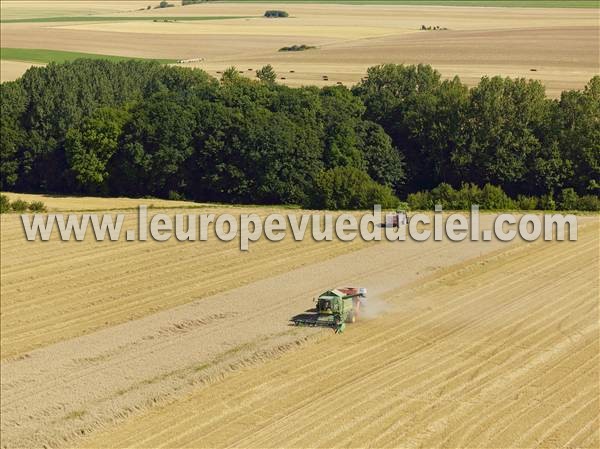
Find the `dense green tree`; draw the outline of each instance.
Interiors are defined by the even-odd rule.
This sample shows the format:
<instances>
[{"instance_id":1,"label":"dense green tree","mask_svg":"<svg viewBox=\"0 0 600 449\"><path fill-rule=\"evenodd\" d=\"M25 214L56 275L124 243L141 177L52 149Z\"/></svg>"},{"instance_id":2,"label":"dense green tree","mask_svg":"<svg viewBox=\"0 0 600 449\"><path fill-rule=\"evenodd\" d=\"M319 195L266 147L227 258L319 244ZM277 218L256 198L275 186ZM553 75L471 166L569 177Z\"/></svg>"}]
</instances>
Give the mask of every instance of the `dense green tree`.
<instances>
[{"instance_id":1,"label":"dense green tree","mask_svg":"<svg viewBox=\"0 0 600 449\"><path fill-rule=\"evenodd\" d=\"M192 83L199 85L202 78L202 86L216 86L216 82L198 70L184 70L180 68L165 67L155 62L135 61L112 62L104 60L77 60L73 62L30 68L18 82L26 93L27 110L21 117L21 122L26 134L23 146L21 174L18 184L18 188L64 192L68 192L72 183L69 182L70 173L64 146L68 130L79 127L85 118L90 117L96 109L103 107L122 107L128 103L139 101L159 89L168 90L170 85L181 91L186 91Z\"/></svg>"},{"instance_id":2,"label":"dense green tree","mask_svg":"<svg viewBox=\"0 0 600 449\"><path fill-rule=\"evenodd\" d=\"M429 83L427 89L419 90L407 98L401 118L404 133L398 145L404 145L407 162L411 169L409 173L411 186L431 187L441 182L459 183L462 178L455 168L453 161L453 155L464 145L466 137L465 128L469 98L469 91L457 78L439 83L433 81Z\"/></svg>"},{"instance_id":3,"label":"dense green tree","mask_svg":"<svg viewBox=\"0 0 600 449\"><path fill-rule=\"evenodd\" d=\"M469 99L468 89L456 78L450 81L441 82L440 74L427 65L409 66L389 64L370 68L368 72L368 77L354 88L354 93L362 98L367 108L366 117L380 124L393 140L393 144L403 152L407 163L409 188L432 187L443 181L457 182L458 175L454 172L451 160L454 152L464 141L464 121Z\"/></svg>"},{"instance_id":4,"label":"dense green tree","mask_svg":"<svg viewBox=\"0 0 600 449\"><path fill-rule=\"evenodd\" d=\"M160 92L137 104L131 111L131 119L123 126L123 133L118 150L110 164L110 184L115 193L123 194L167 196L170 191L176 192L185 189L186 179L181 176L184 164L193 153L192 135L195 124L193 115L181 98L165 92Z\"/></svg>"},{"instance_id":5,"label":"dense green tree","mask_svg":"<svg viewBox=\"0 0 600 449\"><path fill-rule=\"evenodd\" d=\"M359 139L357 135L357 127L365 110L364 106L360 100L356 97L344 86L324 87L320 93L322 108L322 118L325 135L324 162L329 169L338 166L350 166L364 170L366 164L359 146Z\"/></svg>"},{"instance_id":6,"label":"dense green tree","mask_svg":"<svg viewBox=\"0 0 600 449\"><path fill-rule=\"evenodd\" d=\"M199 123L195 137L194 171L191 176L194 181L194 196L209 200L269 203L299 203L304 201L312 179L322 166L320 147L317 137L289 119L285 114L272 112L264 108L255 108L247 112L210 103L204 103L196 109Z\"/></svg>"},{"instance_id":7,"label":"dense green tree","mask_svg":"<svg viewBox=\"0 0 600 449\"><path fill-rule=\"evenodd\" d=\"M578 91L563 92L559 106L559 116L557 126L560 131L560 154L567 160L573 171L570 185L574 187L580 193L600 194L600 76L595 76L586 86L582 92Z\"/></svg>"},{"instance_id":8,"label":"dense green tree","mask_svg":"<svg viewBox=\"0 0 600 449\"><path fill-rule=\"evenodd\" d=\"M19 83L13 82L0 84L0 91L0 189L8 189L14 187L17 183L20 166L23 162L20 154L25 138L25 131L22 127L20 121L26 109L26 92Z\"/></svg>"},{"instance_id":9,"label":"dense green tree","mask_svg":"<svg viewBox=\"0 0 600 449\"><path fill-rule=\"evenodd\" d=\"M490 183L503 186L510 192L514 192L527 183L530 170L530 162L543 153L543 141L539 138L545 128L552 102L545 97L544 89L540 82L497 77L491 78L484 77L478 85L471 90L467 124L467 143L457 148L453 156L453 162L464 179L480 185Z\"/></svg>"},{"instance_id":10,"label":"dense green tree","mask_svg":"<svg viewBox=\"0 0 600 449\"><path fill-rule=\"evenodd\" d=\"M354 93L364 101L367 113L367 118L382 125L386 131L393 129L398 116L403 110L403 104L416 93L429 91L439 84L441 77L439 73L427 65L409 66L390 64L386 64L368 68L366 78L353 89Z\"/></svg>"},{"instance_id":11,"label":"dense green tree","mask_svg":"<svg viewBox=\"0 0 600 449\"><path fill-rule=\"evenodd\" d=\"M263 83L248 79L240 75L237 69L232 67L223 72L221 84L217 97L217 101L229 107L233 107L245 109L251 109L255 107L265 107L269 105L273 96L275 95L276 85L269 83Z\"/></svg>"},{"instance_id":12,"label":"dense green tree","mask_svg":"<svg viewBox=\"0 0 600 449\"><path fill-rule=\"evenodd\" d=\"M256 71L256 75L259 80L265 82L269 83L273 83L276 81L277 75L272 66L270 65L265 65L260 69Z\"/></svg>"},{"instance_id":13,"label":"dense green tree","mask_svg":"<svg viewBox=\"0 0 600 449\"><path fill-rule=\"evenodd\" d=\"M405 182L404 157L397 149L393 147L391 139L385 132L381 126L369 121L361 121L358 127L358 146L363 154L362 156L366 163L366 170L372 179L395 190L396 190Z\"/></svg>"},{"instance_id":14,"label":"dense green tree","mask_svg":"<svg viewBox=\"0 0 600 449\"><path fill-rule=\"evenodd\" d=\"M89 118L84 120L80 127L71 129L67 132L65 144L66 157L73 176L74 189L81 192L92 194L107 193L107 180L109 175L107 165L118 149L119 140L123 131L123 127L129 118L128 112L122 109L106 108L100 108Z\"/></svg>"}]
</instances>

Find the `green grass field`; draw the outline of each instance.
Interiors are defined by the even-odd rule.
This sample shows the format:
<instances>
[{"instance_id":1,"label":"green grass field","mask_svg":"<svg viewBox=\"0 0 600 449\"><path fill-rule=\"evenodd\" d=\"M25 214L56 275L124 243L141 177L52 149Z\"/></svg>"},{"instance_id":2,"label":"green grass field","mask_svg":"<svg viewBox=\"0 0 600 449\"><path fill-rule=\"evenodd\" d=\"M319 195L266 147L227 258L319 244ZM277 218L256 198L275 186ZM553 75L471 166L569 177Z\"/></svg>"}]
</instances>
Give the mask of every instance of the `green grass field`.
<instances>
[{"instance_id":1,"label":"green grass field","mask_svg":"<svg viewBox=\"0 0 600 449\"><path fill-rule=\"evenodd\" d=\"M120 61L134 59L146 59L144 58L135 58L119 56L77 52L51 50L43 49L8 48L0 48L0 59L7 60L30 62L38 63L63 62L72 61L76 59L86 58L91 59L103 59L113 61ZM152 59L162 63L174 63L178 61L173 59Z\"/></svg>"},{"instance_id":2,"label":"green grass field","mask_svg":"<svg viewBox=\"0 0 600 449\"><path fill-rule=\"evenodd\" d=\"M165 20L180 21L203 21L216 20L233 19L248 18L248 16L149 16L145 17L139 16L91 16L73 16L22 18L0 20L0 23L34 23L57 22L109 22L132 21L161 21Z\"/></svg>"},{"instance_id":3,"label":"green grass field","mask_svg":"<svg viewBox=\"0 0 600 449\"><path fill-rule=\"evenodd\" d=\"M365 5L369 4L378 5L417 5L448 6L471 6L494 7L511 7L564 8L592 8L596 9L600 8L600 2L597 0L223 0L231 3L238 2L267 3L304 3L343 4L356 4Z\"/></svg>"}]
</instances>

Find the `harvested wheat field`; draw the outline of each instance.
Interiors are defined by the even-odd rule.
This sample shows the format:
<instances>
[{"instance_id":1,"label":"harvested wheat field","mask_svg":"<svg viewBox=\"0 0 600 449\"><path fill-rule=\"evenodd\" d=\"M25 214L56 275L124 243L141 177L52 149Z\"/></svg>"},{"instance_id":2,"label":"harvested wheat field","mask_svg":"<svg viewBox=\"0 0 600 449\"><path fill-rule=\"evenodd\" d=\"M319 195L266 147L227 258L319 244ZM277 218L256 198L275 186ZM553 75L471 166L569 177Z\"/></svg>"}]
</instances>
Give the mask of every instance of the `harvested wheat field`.
<instances>
[{"instance_id":1,"label":"harvested wheat field","mask_svg":"<svg viewBox=\"0 0 600 449\"><path fill-rule=\"evenodd\" d=\"M253 245L252 251L241 254L238 241L222 242L215 237L204 242L181 244L174 239L168 242L96 242L92 237L80 242L63 242L55 235L51 242L25 242L20 218L16 215L2 215L2 239L1 294L2 298L1 347L2 358L19 356L32 349L81 335L206 297L302 266L312 261L325 260L366 245L361 240L346 243L341 241L320 243L310 240L295 242L292 237L276 244L263 239ZM156 210L151 213L234 213L256 213L263 216L275 210L205 206L199 209L178 209ZM83 206L84 210L94 210L94 205L103 203L103 199L93 199L87 204L73 197L73 207ZM124 227L136 229L136 212L128 211ZM114 204L118 211L128 201L117 199ZM18 194L18 198L33 198L38 196ZM51 204L64 205L65 199L59 199ZM157 204L164 206L171 202L158 200ZM173 208L183 203L173 201Z\"/></svg>"},{"instance_id":2,"label":"harvested wheat field","mask_svg":"<svg viewBox=\"0 0 600 449\"><path fill-rule=\"evenodd\" d=\"M1 371L2 447L216 447L409 446L442 447L520 447L597 446L598 350L598 217L579 217L579 242L536 243L468 242L316 242L311 240L270 242L263 238L241 254L238 241L170 242L74 242L26 242L17 214L1 215ZM367 285L371 306L368 319L348 327L346 333L290 326L289 318L309 308L313 297L333 285ZM292 213L298 210L189 204L157 200L155 213ZM105 209L108 199L19 196L28 200L43 199L50 211ZM133 208L137 200L115 199L114 210ZM343 419L343 424L324 432L330 418ZM483 214L482 227L489 228L494 215ZM132 209L126 211L126 227L134 221Z\"/></svg>"},{"instance_id":3,"label":"harvested wheat field","mask_svg":"<svg viewBox=\"0 0 600 449\"><path fill-rule=\"evenodd\" d=\"M147 3L127 2L58 2L51 8L44 2L27 2L4 0L1 5L4 20L46 19L33 22L3 23L1 29L2 46L12 48L40 48L40 42L47 49L86 52L110 55L183 60L201 58L201 62L184 64L201 68L218 77L223 70L232 65L252 76L257 68L270 63L279 74L279 82L295 86L344 83L349 85L361 80L369 66L385 63L431 64L447 77L458 75L469 84L475 84L481 77L498 75L538 79L544 82L550 95L558 96L562 90L582 88L600 69L598 58L599 40L598 10L582 8L517 8L424 6L387 4L383 5L310 4L210 3L140 11ZM265 19L264 11L275 7L286 10L291 16L285 19ZM281 47L301 44L316 46L313 50L298 52L278 52ZM12 66L2 73L2 80L13 79L23 72ZM58 22L47 18L70 17L74 20ZM421 25L448 29L423 31ZM200 17L220 20L196 20ZM160 17L169 17L169 21L163 22Z\"/></svg>"},{"instance_id":4,"label":"harvested wheat field","mask_svg":"<svg viewBox=\"0 0 600 449\"><path fill-rule=\"evenodd\" d=\"M21 0L7 1L3 0L1 5L2 11L2 20L48 17L79 16L121 13L137 9L146 7L149 2L141 0L98 1L74 0L58 0L50 2L42 0Z\"/></svg>"},{"instance_id":5,"label":"harvested wheat field","mask_svg":"<svg viewBox=\"0 0 600 449\"><path fill-rule=\"evenodd\" d=\"M0 72L2 75L1 81L17 79L28 69L33 66L38 66L31 63L25 62L6 60L0 60Z\"/></svg>"},{"instance_id":6,"label":"harvested wheat field","mask_svg":"<svg viewBox=\"0 0 600 449\"><path fill-rule=\"evenodd\" d=\"M386 292L383 297L392 309L380 317L357 325L343 335L321 335L319 341L254 369L244 369L217 384L201 388L187 398L140 416L82 442L82 447L450 447L599 447L599 421L598 222L585 226L578 244L536 244L518 247L468 263L435 277Z\"/></svg>"}]
</instances>

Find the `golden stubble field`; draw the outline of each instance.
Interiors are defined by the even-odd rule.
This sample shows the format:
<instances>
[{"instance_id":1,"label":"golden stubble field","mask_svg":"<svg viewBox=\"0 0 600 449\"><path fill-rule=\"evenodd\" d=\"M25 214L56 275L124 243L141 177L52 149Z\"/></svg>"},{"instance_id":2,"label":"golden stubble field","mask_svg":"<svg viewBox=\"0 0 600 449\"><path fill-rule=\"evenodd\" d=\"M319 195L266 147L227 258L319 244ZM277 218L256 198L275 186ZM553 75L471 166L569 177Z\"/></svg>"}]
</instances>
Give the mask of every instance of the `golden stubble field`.
<instances>
[{"instance_id":1,"label":"golden stubble field","mask_svg":"<svg viewBox=\"0 0 600 449\"><path fill-rule=\"evenodd\" d=\"M15 214L1 216L2 234L1 296L2 300L2 339L0 347L3 358L18 356L32 349L81 335L206 297L302 266L313 261L326 260L364 246L364 241L345 242L339 241L323 244L310 240L296 242L290 235L285 241L273 243L265 239L252 244L252 250L242 253L239 249L239 241L221 242L212 234L208 241L181 244L174 239L167 242L96 242L92 237L80 242L61 242L56 232L49 242L26 242L20 218ZM54 211L74 210L91 212L126 213L124 229L137 229L135 208L140 201L125 198L112 200L112 208L103 210L112 199L95 198L54 198L35 195L8 195L28 201L41 198ZM148 200L145 204L158 209L151 209L150 213L183 214L193 213L234 214L257 214L263 217L272 212L286 213L285 209L225 207L159 200Z\"/></svg>"},{"instance_id":2,"label":"golden stubble field","mask_svg":"<svg viewBox=\"0 0 600 449\"><path fill-rule=\"evenodd\" d=\"M458 267L455 271L395 291L385 298L396 307L382 318L358 325L343 335L330 337L254 369L240 372L218 384L198 391L186 399L148 413L83 442L81 447L228 447L261 448L292 447L368 447L387 448L410 447L564 447L597 448L599 444L599 412L598 225L587 228L577 245L544 245L523 246Z\"/></svg>"},{"instance_id":3,"label":"golden stubble field","mask_svg":"<svg viewBox=\"0 0 600 449\"><path fill-rule=\"evenodd\" d=\"M355 326L345 334L325 339L252 370L239 372L219 384L198 391L187 398L134 419L82 443L82 447L254 447L259 448L282 447L562 447L596 448L599 444L598 273L598 225L587 228L577 245L537 245L515 248L498 255L461 266L454 271L396 291L386 298L395 308L378 319Z\"/></svg>"},{"instance_id":4,"label":"golden stubble field","mask_svg":"<svg viewBox=\"0 0 600 449\"><path fill-rule=\"evenodd\" d=\"M42 17L95 14L105 16L144 16L152 18L164 15L180 17L176 22L131 21L8 23L1 24L2 46L77 51L128 56L182 59L203 58L202 62L185 65L199 67L218 77L220 72L233 65L253 76L254 70L268 63L273 65L283 83L294 85L343 83L349 85L359 81L369 66L385 63L430 63L447 77L458 75L467 83L475 84L484 74L534 78L543 81L550 95L557 96L565 89L582 88L591 77L599 72L599 39L598 10L576 9L449 7L385 5L212 3L159 10L137 11L148 2L60 2L50 9L45 2L2 1L2 3L3 17L12 18L37 16ZM4 62L2 80L12 79L22 73L23 64ZM289 53L277 52L279 48L296 44L317 45L317 50ZM266 19L261 17L265 9L283 9L291 13L288 19ZM246 18L208 21L186 21L185 16L242 16ZM446 31L419 31L421 25L446 27Z\"/></svg>"},{"instance_id":5,"label":"golden stubble field","mask_svg":"<svg viewBox=\"0 0 600 449\"><path fill-rule=\"evenodd\" d=\"M237 243L205 242L25 242L17 214L1 216L1 372L2 447L147 447L409 447L598 447L598 318L599 222L597 216L579 217L579 242L532 243L470 242L292 242L258 242L242 255ZM348 327L343 335L288 325L290 317L310 307L312 297L332 286L352 284L368 287L374 313L370 319ZM134 222L132 209L140 200L19 196L26 200L42 199L52 211L87 210L127 211L126 227ZM294 210L193 204L153 200L157 213L300 213ZM494 215L484 214L481 223L488 228Z\"/></svg>"}]
</instances>

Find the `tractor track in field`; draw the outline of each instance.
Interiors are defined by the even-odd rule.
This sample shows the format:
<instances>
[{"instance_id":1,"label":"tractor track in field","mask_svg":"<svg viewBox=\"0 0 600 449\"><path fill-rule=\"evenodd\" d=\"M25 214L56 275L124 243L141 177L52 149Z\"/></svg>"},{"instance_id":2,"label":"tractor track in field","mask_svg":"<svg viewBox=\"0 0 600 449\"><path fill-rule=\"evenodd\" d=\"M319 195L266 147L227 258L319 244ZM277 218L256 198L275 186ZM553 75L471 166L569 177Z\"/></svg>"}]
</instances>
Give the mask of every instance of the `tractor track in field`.
<instances>
[{"instance_id":1,"label":"tractor track in field","mask_svg":"<svg viewBox=\"0 0 600 449\"><path fill-rule=\"evenodd\" d=\"M83 447L362 447L597 447L599 443L598 288L598 224L584 227L576 244L542 243L518 247L434 279L407 291L390 292L388 299L399 307L383 317L357 325L343 335L325 339L257 367L236 373L173 404L162 406L81 442Z\"/></svg>"},{"instance_id":2,"label":"tractor track in field","mask_svg":"<svg viewBox=\"0 0 600 449\"><path fill-rule=\"evenodd\" d=\"M128 297L132 302L117 303L98 300L93 304L76 302L65 310L59 295L39 300L46 306L57 306L62 314L45 314L38 317L30 316L21 324L10 321L15 327L8 335L9 343L23 349L34 328L38 327L38 342L57 342L28 352L22 350L2 360L2 445L8 447L62 446L79 437L181 397L199 386L222 378L224 374L280 355L288 350L328 336L327 331L289 326L288 319L309 307L311 296L333 285L363 284L369 287L370 296L384 298L417 280L437 275L452 266L494 251L508 251L515 246L496 242L434 243L375 243L360 250L331 259L331 249L342 243L301 247L304 266L279 274L274 265L295 261L291 245L285 244L276 251L277 245L264 248L273 260L261 267L272 274L264 279L175 307L176 302L169 303L169 310L158 298L170 299L175 292L185 297L197 291L193 279L186 276L161 287L143 302L144 288L138 288ZM94 329L95 323L115 322L140 310L140 301L156 308L156 313L72 338L74 325L78 329ZM75 255L95 258L86 247L78 253L71 245L63 245ZM166 248L159 246L157 251L165 256L177 251L177 246ZM231 275L238 277L256 276L253 272L242 270ZM219 265L213 273L217 281L226 268ZM116 286L134 282L136 276L117 281ZM112 254L108 260L101 250L97 257L109 264L114 258ZM180 259L173 269L180 273L186 266ZM85 295L85 289L76 284L68 287ZM196 279L196 283L206 284L208 280ZM76 298L75 294L69 290L69 298Z\"/></svg>"}]
</instances>

